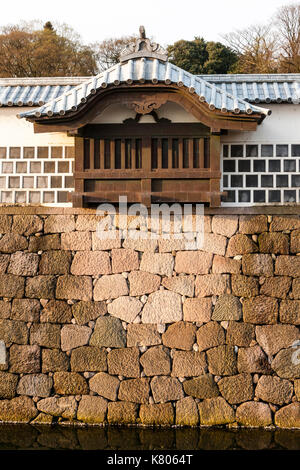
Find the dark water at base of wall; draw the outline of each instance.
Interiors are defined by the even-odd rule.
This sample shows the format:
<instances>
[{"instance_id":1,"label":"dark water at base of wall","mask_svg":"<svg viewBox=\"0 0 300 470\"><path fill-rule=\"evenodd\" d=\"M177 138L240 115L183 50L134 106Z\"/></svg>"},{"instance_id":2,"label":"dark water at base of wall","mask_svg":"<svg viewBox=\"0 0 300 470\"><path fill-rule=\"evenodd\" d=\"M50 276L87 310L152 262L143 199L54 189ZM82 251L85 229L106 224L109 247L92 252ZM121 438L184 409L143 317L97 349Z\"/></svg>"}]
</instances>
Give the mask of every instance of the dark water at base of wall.
<instances>
[{"instance_id":1,"label":"dark water at base of wall","mask_svg":"<svg viewBox=\"0 0 300 470\"><path fill-rule=\"evenodd\" d=\"M240 429L236 430L220 428L154 428L122 427L79 427L16 425L0 425L0 450L110 450L208 450L300 450L300 430L280 430Z\"/></svg>"}]
</instances>

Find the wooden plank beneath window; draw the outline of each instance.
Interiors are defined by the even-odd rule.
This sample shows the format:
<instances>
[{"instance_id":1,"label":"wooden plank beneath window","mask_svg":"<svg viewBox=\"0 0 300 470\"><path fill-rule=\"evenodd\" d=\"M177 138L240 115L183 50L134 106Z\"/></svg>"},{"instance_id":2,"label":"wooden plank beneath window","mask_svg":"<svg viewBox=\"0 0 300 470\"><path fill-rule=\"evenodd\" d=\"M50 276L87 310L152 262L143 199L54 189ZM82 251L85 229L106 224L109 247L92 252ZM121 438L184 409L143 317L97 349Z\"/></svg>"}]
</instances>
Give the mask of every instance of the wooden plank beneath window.
<instances>
[{"instance_id":1,"label":"wooden plank beneath window","mask_svg":"<svg viewBox=\"0 0 300 470\"><path fill-rule=\"evenodd\" d=\"M79 178L92 179L143 179L147 178L158 179L180 179L184 178L193 179L198 179L221 178L221 171L212 171L209 169L191 169L193 170L185 169L180 170L176 169L172 170L165 169L149 171L146 171L142 169L130 170L122 171L118 169L106 169L104 170L95 170L92 172L88 171L80 172L75 172L75 177Z\"/></svg>"}]
</instances>

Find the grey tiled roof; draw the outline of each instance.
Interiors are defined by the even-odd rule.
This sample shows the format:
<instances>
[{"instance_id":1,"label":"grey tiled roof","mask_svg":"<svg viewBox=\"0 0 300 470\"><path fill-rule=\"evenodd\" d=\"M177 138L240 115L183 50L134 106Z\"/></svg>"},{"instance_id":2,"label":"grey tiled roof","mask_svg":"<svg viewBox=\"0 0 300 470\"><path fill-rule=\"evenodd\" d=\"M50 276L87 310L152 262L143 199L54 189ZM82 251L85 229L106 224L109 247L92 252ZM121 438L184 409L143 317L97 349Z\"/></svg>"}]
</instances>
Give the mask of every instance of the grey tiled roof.
<instances>
[{"instance_id":1,"label":"grey tiled roof","mask_svg":"<svg viewBox=\"0 0 300 470\"><path fill-rule=\"evenodd\" d=\"M201 102L206 102L211 110L217 109L223 112L245 113L250 114L254 112L264 115L268 114L269 110L255 106L238 97L231 94L208 82L202 78L191 74L168 62L163 62L156 59L139 58L130 60L124 63L120 63L94 77L88 79L74 88L51 100L37 109L20 113L19 117L30 117L37 118L45 116L62 115L75 111L100 89L110 86L117 86L123 83L128 84L150 82L155 83L175 84L186 88L192 93L197 94Z\"/></svg>"}]
</instances>

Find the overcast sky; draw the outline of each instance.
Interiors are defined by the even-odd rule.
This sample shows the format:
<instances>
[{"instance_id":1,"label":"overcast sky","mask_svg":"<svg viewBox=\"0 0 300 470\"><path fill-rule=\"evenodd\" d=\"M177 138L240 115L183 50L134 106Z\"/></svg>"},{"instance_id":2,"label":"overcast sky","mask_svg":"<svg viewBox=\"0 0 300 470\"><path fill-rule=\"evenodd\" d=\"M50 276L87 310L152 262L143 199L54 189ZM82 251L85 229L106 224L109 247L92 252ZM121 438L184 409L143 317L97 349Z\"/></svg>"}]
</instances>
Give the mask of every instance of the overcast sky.
<instances>
[{"instance_id":1,"label":"overcast sky","mask_svg":"<svg viewBox=\"0 0 300 470\"><path fill-rule=\"evenodd\" d=\"M138 33L139 25L144 25L147 34L163 45L169 44L181 39L191 40L196 36L202 36L207 40L222 40L222 34L230 32L236 29L241 29L255 23L266 23L280 6L295 3L291 0L212 0L208 1L196 0L89 0L52 0L48 2L41 0L15 0L11 2L2 2L0 25L17 23L21 20L32 20L37 19L64 22L70 25L80 34L85 43L100 41L107 38Z\"/></svg>"}]
</instances>

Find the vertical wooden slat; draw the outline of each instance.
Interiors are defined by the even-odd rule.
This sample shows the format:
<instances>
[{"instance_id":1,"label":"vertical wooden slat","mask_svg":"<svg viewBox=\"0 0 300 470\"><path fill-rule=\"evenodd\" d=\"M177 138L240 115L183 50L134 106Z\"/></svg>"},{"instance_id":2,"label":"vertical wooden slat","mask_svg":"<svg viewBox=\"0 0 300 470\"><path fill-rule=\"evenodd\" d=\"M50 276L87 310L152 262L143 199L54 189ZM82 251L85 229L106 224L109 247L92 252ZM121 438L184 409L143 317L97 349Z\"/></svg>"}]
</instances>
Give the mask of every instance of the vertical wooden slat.
<instances>
[{"instance_id":1,"label":"vertical wooden slat","mask_svg":"<svg viewBox=\"0 0 300 470\"><path fill-rule=\"evenodd\" d=\"M104 139L100 139L100 169L104 169L105 167L104 161L105 153L105 143Z\"/></svg>"},{"instance_id":2,"label":"vertical wooden slat","mask_svg":"<svg viewBox=\"0 0 300 470\"><path fill-rule=\"evenodd\" d=\"M172 169L172 138L168 138L168 169Z\"/></svg>"},{"instance_id":3,"label":"vertical wooden slat","mask_svg":"<svg viewBox=\"0 0 300 470\"><path fill-rule=\"evenodd\" d=\"M72 196L72 201L73 207L83 207L83 197L80 193L84 193L84 179L76 177L76 172L83 172L84 168L84 139L80 137L75 137L75 161L74 184L74 192Z\"/></svg>"},{"instance_id":4,"label":"vertical wooden slat","mask_svg":"<svg viewBox=\"0 0 300 470\"><path fill-rule=\"evenodd\" d=\"M188 152L189 162L189 166L188 164L189 169L192 169L193 167L193 138L189 138L188 141Z\"/></svg>"},{"instance_id":5,"label":"vertical wooden slat","mask_svg":"<svg viewBox=\"0 0 300 470\"><path fill-rule=\"evenodd\" d=\"M210 139L210 166L211 170L218 171L220 170L220 152L221 148L220 139L220 135L215 135L211 134ZM215 207L220 206L221 202L219 193L220 191L220 179L210 179L210 189L211 193L210 202L211 207Z\"/></svg>"},{"instance_id":6,"label":"vertical wooden slat","mask_svg":"<svg viewBox=\"0 0 300 470\"><path fill-rule=\"evenodd\" d=\"M199 168L204 168L204 138L200 138L199 141Z\"/></svg>"},{"instance_id":7,"label":"vertical wooden slat","mask_svg":"<svg viewBox=\"0 0 300 470\"><path fill-rule=\"evenodd\" d=\"M121 169L125 169L125 139L123 139L125 138L121 139Z\"/></svg>"},{"instance_id":8,"label":"vertical wooden slat","mask_svg":"<svg viewBox=\"0 0 300 470\"><path fill-rule=\"evenodd\" d=\"M115 169L115 144L114 139L111 139L110 142L110 169Z\"/></svg>"},{"instance_id":9,"label":"vertical wooden slat","mask_svg":"<svg viewBox=\"0 0 300 470\"><path fill-rule=\"evenodd\" d=\"M178 145L178 152L179 156L178 154L179 162L179 169L182 169L183 167L183 139L181 138L179 138Z\"/></svg>"},{"instance_id":10,"label":"vertical wooden slat","mask_svg":"<svg viewBox=\"0 0 300 470\"><path fill-rule=\"evenodd\" d=\"M131 160L131 167L132 169L136 169L136 139L131 139L131 153L132 151Z\"/></svg>"},{"instance_id":11,"label":"vertical wooden slat","mask_svg":"<svg viewBox=\"0 0 300 470\"><path fill-rule=\"evenodd\" d=\"M146 136L148 137L142 137L142 144L143 158L142 167L146 172L151 171L151 137Z\"/></svg>"},{"instance_id":12,"label":"vertical wooden slat","mask_svg":"<svg viewBox=\"0 0 300 470\"><path fill-rule=\"evenodd\" d=\"M158 138L157 141L157 168L160 169L162 168L162 139Z\"/></svg>"},{"instance_id":13,"label":"vertical wooden slat","mask_svg":"<svg viewBox=\"0 0 300 470\"><path fill-rule=\"evenodd\" d=\"M94 164L95 148L95 142L93 138L91 138L90 141L90 148L89 157L90 163L89 167L92 171L94 168Z\"/></svg>"}]
</instances>

